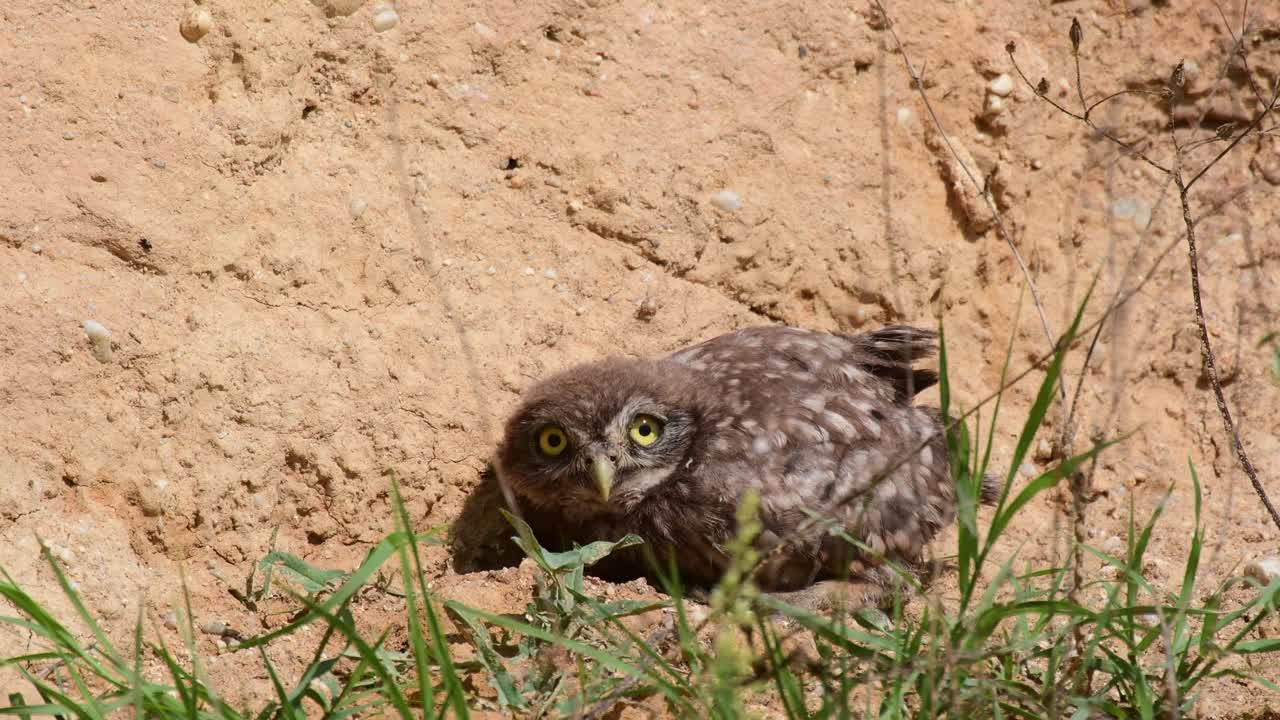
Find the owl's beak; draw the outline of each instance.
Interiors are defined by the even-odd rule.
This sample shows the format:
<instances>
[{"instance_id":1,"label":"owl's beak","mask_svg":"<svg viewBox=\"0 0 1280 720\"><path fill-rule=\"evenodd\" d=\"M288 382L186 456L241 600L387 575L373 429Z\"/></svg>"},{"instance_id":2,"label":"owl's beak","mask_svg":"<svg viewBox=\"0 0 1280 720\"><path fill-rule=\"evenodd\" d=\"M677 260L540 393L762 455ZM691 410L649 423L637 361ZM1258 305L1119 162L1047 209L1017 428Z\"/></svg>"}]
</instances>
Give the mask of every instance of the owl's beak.
<instances>
[{"instance_id":1,"label":"owl's beak","mask_svg":"<svg viewBox=\"0 0 1280 720\"><path fill-rule=\"evenodd\" d=\"M615 466L612 460L603 454L595 454L592 461L592 474L598 490L603 501L608 503L615 476Z\"/></svg>"}]
</instances>

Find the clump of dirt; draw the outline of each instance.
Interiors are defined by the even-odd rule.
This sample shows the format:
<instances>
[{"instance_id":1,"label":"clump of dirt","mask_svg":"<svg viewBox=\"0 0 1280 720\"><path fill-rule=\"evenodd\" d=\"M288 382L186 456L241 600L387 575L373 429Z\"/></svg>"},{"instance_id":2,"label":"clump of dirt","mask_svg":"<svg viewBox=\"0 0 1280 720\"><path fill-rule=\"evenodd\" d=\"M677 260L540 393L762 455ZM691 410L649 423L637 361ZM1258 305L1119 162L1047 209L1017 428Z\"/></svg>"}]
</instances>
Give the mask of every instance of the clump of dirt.
<instances>
[{"instance_id":1,"label":"clump of dirt","mask_svg":"<svg viewBox=\"0 0 1280 720\"><path fill-rule=\"evenodd\" d=\"M197 614L252 630L256 619L230 595L273 541L315 565L350 568L391 528L388 472L401 481L412 520L422 529L455 522L480 479L504 414L531 379L598 355L659 353L743 325L775 321L848 331L945 318L956 396L967 407L996 388L1009 335L1018 367L1051 346L1024 294L1024 276L919 98L877 12L828 1L771 5L523 0L460 6L401 1L395 28L375 33L371 4L205 0L194 43L180 31L191 9L163 2L53 4L17 0L0 9L0 148L0 496L0 564L56 609L68 609L37 549L42 537L111 630L127 633L140 605L155 619L178 605L178 567L184 568ZM1151 554L1157 584L1176 588L1192 521L1188 459L1204 477L1212 557L1200 582L1215 583L1280 542L1237 467L1201 369L1178 206L1159 171L1049 106L1015 74L1004 46L1013 39L1020 67L1060 105L1078 107L1068 26L1079 15L1086 94L1162 89L1177 61L1186 60L1186 88L1174 111L1183 141L1249 122L1265 87L1280 73L1280 11L1258 2L1248 40L1250 76L1236 63L1219 83L1235 30L1212 7L1174 3L1035 4L998 0L971 7L906 2L889 8L945 132L977 178L985 181L1042 296L1047 325L1061 333L1095 273L1100 278L1090 319L1116 290L1147 282L1102 336L1084 377L1079 437L1136 432L1097 469L1088 534L1102 547L1125 532L1131 500L1141 518L1173 486ZM1278 326L1280 145L1269 135L1242 143L1194 188L1206 311L1232 409L1263 480L1280 496L1280 388L1257 341ZM1169 158L1162 96L1133 93L1093 110L1094 123L1155 157ZM1069 533L1049 497L1023 514L1008 541L1033 562L1058 557ZM1007 460L1033 387L1023 382L1007 397L994 455ZM467 598L482 605L521 607L526 589L516 582ZM437 548L429 566L440 579L474 567ZM1210 696L1223 713L1255 703L1226 688ZM257 662L231 653L213 660L213 677ZM96 351L83 326L90 319L109 332L109 352ZM21 648L31 641L4 628L0 645ZM1198 147L1190 159L1206 163L1224 144ZM1079 354L1067 367L1072 388L1081 375Z\"/></svg>"}]
</instances>

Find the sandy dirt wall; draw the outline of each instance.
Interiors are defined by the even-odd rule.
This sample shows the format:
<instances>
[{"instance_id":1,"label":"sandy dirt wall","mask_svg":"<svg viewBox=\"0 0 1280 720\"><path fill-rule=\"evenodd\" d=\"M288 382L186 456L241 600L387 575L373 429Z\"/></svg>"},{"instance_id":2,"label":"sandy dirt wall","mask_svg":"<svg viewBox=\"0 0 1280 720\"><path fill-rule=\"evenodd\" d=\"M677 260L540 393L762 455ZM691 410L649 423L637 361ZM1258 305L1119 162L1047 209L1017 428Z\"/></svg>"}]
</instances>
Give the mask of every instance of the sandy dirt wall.
<instances>
[{"instance_id":1,"label":"sandy dirt wall","mask_svg":"<svg viewBox=\"0 0 1280 720\"><path fill-rule=\"evenodd\" d=\"M126 632L142 601L155 619L175 606L179 566L185 569L198 613L255 632L258 620L230 597L278 530L277 545L322 566L351 567L390 527L388 472L402 481L412 518L424 528L453 522L480 476L502 419L529 381L581 359L665 351L737 326L776 321L854 332L889 322L946 323L958 397L968 405L995 389L1009 336L1018 368L1050 347L1011 251L943 143L876 14L860 2L713 3L582 0L399 4L399 26L376 34L367 4L209 0L199 6L143 0L42 3L19 0L0 6L0 556L0 565L56 608L67 609L37 549L42 537L113 631ZM1280 542L1235 465L1201 369L1178 212L1160 174L1041 102L1012 72L1004 43L1015 40L1020 66L1060 103L1075 102L1067 26L1082 20L1087 92L1160 88L1178 59L1188 60L1188 93L1177 109L1185 139L1252 116L1255 94L1238 68L1218 82L1232 36L1211 3L996 2L892 3L889 7L951 143L990 184L1056 333L1064 329L1095 272L1100 278L1092 319L1115 290L1151 278L1103 336L1085 378L1079 435L1136 433L1100 465L1089 535L1104 547L1124 532L1131 497L1141 515L1176 484L1152 548L1154 580L1173 588L1192 523L1188 460L1201 470L1215 552L1203 582L1215 582ZM1280 495L1280 390L1257 340L1280 325L1279 145L1269 137L1244 143L1196 187L1206 312L1246 447L1275 495ZM1155 102L1132 96L1095 111L1099 123L1167 158L1164 116ZM1280 7L1254 2L1248 56L1256 81L1267 86L1280 74ZM1033 562L1054 558L1067 531L1048 533L1061 509L1049 496L1033 505L1009 538ZM1034 385L1012 389L997 434L996 463L1007 461ZM492 608L523 603L519 582L495 592L484 573L450 581ZM193 44L178 32L186 12L207 9L211 30ZM110 331L110 359L99 361L81 324L91 319ZM442 577L468 567L437 548L431 566ZM1218 708L1245 708L1253 699L1224 691ZM3 629L0 647L25 647L31 640ZM1222 147L1208 143L1191 157L1203 163ZM1072 385L1081 377L1079 353L1067 368ZM225 672L227 687L256 681Z\"/></svg>"}]
</instances>

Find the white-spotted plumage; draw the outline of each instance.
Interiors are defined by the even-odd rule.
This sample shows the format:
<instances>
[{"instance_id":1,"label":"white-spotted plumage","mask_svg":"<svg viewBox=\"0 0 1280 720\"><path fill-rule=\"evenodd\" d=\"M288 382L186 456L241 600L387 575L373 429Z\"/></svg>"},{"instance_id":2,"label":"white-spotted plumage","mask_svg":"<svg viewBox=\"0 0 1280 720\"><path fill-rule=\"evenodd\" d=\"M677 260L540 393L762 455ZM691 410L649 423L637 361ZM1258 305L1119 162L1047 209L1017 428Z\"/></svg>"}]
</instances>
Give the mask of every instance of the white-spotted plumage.
<instances>
[{"instance_id":1,"label":"white-spotted plumage","mask_svg":"<svg viewBox=\"0 0 1280 720\"><path fill-rule=\"evenodd\" d=\"M672 556L687 583L712 584L729 562L724 548L733 536L737 501L749 487L760 493L763 530L758 545L769 554L756 579L766 590L794 590L824 579L850 576L878 583L889 576L880 569L886 558L908 565L920 558L926 543L955 516L955 497L938 410L912 405L915 393L935 383L935 373L912 365L935 351L935 332L897 325L861 335L832 334L782 326L764 326L732 332L654 359L607 359L565 370L531 387L508 423L495 467L514 492L542 540L554 546L616 539L627 533L638 533L661 561ZM648 447L618 431L639 416L655 418L659 438ZM570 447L553 458L538 449L537 434L549 426L564 428ZM641 551L621 553L605 574L648 575ZM843 537L847 533L874 551L854 549ZM608 488L601 492L601 467L607 467Z\"/></svg>"}]
</instances>

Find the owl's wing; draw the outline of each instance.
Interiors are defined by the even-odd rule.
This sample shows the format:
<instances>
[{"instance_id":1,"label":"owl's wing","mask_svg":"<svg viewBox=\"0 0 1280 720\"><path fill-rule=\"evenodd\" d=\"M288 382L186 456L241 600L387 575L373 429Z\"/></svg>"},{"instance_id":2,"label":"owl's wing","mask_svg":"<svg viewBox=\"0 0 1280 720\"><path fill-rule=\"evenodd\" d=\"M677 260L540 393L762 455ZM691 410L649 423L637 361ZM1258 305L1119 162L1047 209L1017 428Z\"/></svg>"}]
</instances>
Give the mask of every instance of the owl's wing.
<instances>
[{"instance_id":1,"label":"owl's wing","mask_svg":"<svg viewBox=\"0 0 1280 720\"><path fill-rule=\"evenodd\" d=\"M938 332L929 329L897 325L858 335L829 333L784 326L760 326L747 328L716 337L673 353L669 359L703 369L732 374L755 368L765 380L782 379L790 371L802 371L814 379L837 385L850 385L896 404L908 404L914 395L938 382L938 375L934 370L914 367L914 363L936 353Z\"/></svg>"}]
</instances>

